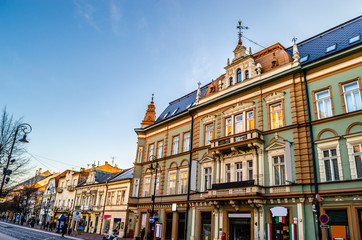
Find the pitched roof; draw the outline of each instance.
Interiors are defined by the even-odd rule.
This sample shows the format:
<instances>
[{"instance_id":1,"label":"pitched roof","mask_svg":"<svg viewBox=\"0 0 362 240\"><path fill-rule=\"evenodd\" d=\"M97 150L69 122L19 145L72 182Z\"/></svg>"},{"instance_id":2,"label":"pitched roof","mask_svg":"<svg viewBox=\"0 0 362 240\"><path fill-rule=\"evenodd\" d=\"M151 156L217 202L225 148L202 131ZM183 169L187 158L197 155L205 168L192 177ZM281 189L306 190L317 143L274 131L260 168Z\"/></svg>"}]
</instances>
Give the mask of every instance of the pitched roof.
<instances>
[{"instance_id":1,"label":"pitched roof","mask_svg":"<svg viewBox=\"0 0 362 240\"><path fill-rule=\"evenodd\" d=\"M169 105L160 115L157 119L155 123L157 123L186 111L189 108L195 103L196 99L196 94L197 90L194 91L184 96L169 103ZM201 97L203 97L205 92L207 89L210 83L209 83L201 87ZM174 111L177 109L176 113Z\"/></svg>"},{"instance_id":2,"label":"pitched roof","mask_svg":"<svg viewBox=\"0 0 362 240\"><path fill-rule=\"evenodd\" d=\"M311 62L322 58L336 53L361 43L362 27L362 15L330 29L317 35L303 41L297 44L299 52L301 64L304 65ZM352 43L348 42L350 38L357 36L358 34L361 38L357 41ZM327 48L335 44L337 49L327 52ZM287 52L292 53L292 47L289 47ZM308 56L306 61L302 61L302 58Z\"/></svg>"},{"instance_id":3,"label":"pitched roof","mask_svg":"<svg viewBox=\"0 0 362 240\"><path fill-rule=\"evenodd\" d=\"M134 169L132 168L128 168L130 169L125 169L125 170L119 173L117 173L107 180L110 182L121 181L121 180L132 179L133 177L133 171Z\"/></svg>"}]
</instances>

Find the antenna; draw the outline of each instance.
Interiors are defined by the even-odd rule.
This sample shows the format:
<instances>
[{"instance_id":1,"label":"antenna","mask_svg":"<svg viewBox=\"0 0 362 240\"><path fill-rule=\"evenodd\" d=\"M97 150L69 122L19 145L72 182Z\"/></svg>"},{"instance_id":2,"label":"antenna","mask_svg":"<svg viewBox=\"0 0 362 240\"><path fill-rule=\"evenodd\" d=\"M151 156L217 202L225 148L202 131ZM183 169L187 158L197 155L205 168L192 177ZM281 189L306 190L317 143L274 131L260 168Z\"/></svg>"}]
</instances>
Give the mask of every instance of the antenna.
<instances>
[{"instance_id":1,"label":"antenna","mask_svg":"<svg viewBox=\"0 0 362 240\"><path fill-rule=\"evenodd\" d=\"M116 159L116 157L115 156L111 156L112 162L112 166L114 166L114 159Z\"/></svg>"},{"instance_id":2,"label":"antenna","mask_svg":"<svg viewBox=\"0 0 362 240\"><path fill-rule=\"evenodd\" d=\"M239 19L237 28L239 31L238 30L239 41L241 41L242 34L242 30L244 29L248 29L248 27L247 26L243 26L242 23L241 19L240 21Z\"/></svg>"}]
</instances>

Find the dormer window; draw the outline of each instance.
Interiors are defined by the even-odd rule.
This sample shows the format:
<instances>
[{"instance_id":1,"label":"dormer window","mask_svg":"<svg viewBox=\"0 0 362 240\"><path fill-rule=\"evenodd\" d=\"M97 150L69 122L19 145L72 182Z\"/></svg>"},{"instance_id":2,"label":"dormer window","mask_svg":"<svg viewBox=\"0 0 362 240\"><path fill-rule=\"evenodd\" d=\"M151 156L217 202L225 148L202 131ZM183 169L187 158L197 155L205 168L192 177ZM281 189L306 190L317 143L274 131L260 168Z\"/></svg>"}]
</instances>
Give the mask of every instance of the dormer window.
<instances>
[{"instance_id":1,"label":"dormer window","mask_svg":"<svg viewBox=\"0 0 362 240\"><path fill-rule=\"evenodd\" d=\"M176 108L173 112L172 115L174 115L179 109L180 108Z\"/></svg>"},{"instance_id":2,"label":"dormer window","mask_svg":"<svg viewBox=\"0 0 362 240\"><path fill-rule=\"evenodd\" d=\"M360 40L360 35L356 35L358 36L355 36L349 39L349 44L356 42Z\"/></svg>"},{"instance_id":3,"label":"dormer window","mask_svg":"<svg viewBox=\"0 0 362 240\"><path fill-rule=\"evenodd\" d=\"M232 86L233 86L233 80L232 76L229 80L229 85Z\"/></svg>"},{"instance_id":4,"label":"dormer window","mask_svg":"<svg viewBox=\"0 0 362 240\"><path fill-rule=\"evenodd\" d=\"M330 52L336 49L336 44L335 44L333 45L332 45L326 48L326 52Z\"/></svg>"},{"instance_id":5,"label":"dormer window","mask_svg":"<svg viewBox=\"0 0 362 240\"><path fill-rule=\"evenodd\" d=\"M241 73L241 69L238 69L237 72L237 83L238 83L242 81Z\"/></svg>"},{"instance_id":6,"label":"dormer window","mask_svg":"<svg viewBox=\"0 0 362 240\"><path fill-rule=\"evenodd\" d=\"M193 106L193 103L195 102L190 103L189 105L187 105L186 109L191 108L189 107Z\"/></svg>"},{"instance_id":7,"label":"dormer window","mask_svg":"<svg viewBox=\"0 0 362 240\"><path fill-rule=\"evenodd\" d=\"M169 112L167 112L164 116L165 119L169 114Z\"/></svg>"},{"instance_id":8,"label":"dormer window","mask_svg":"<svg viewBox=\"0 0 362 240\"><path fill-rule=\"evenodd\" d=\"M247 69L245 72L245 79L249 79L249 71Z\"/></svg>"}]
</instances>

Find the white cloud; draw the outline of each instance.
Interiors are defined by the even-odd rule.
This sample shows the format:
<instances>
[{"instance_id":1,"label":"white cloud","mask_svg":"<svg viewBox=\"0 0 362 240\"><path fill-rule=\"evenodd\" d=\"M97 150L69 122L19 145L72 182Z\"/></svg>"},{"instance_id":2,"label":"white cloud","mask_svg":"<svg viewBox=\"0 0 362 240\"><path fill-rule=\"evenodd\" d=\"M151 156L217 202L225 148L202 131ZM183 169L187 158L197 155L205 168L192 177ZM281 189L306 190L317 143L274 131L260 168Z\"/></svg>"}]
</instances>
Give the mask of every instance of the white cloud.
<instances>
[{"instance_id":1,"label":"white cloud","mask_svg":"<svg viewBox=\"0 0 362 240\"><path fill-rule=\"evenodd\" d=\"M95 11L94 7L88 3L85 2L81 0L74 0L74 4L75 4L77 8L77 12L79 16L83 19L92 27L98 31L100 30L99 26L95 23L93 16L93 15Z\"/></svg>"},{"instance_id":2,"label":"white cloud","mask_svg":"<svg viewBox=\"0 0 362 240\"><path fill-rule=\"evenodd\" d=\"M115 34L119 34L120 32L120 24L122 17L122 15L120 7L118 6L114 0L111 0L110 3L111 20L111 24L112 30Z\"/></svg>"}]
</instances>

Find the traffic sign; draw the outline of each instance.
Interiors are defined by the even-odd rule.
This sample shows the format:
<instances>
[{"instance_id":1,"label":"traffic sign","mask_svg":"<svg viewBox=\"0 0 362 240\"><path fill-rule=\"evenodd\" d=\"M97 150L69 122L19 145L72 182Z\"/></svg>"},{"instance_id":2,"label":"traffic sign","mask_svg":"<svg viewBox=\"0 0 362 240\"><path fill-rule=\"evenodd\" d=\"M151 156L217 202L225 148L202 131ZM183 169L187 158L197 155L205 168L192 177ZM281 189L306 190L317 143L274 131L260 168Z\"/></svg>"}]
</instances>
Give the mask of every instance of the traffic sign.
<instances>
[{"instance_id":1,"label":"traffic sign","mask_svg":"<svg viewBox=\"0 0 362 240\"><path fill-rule=\"evenodd\" d=\"M322 214L320 217L320 222L323 224L327 224L329 222L329 218L327 214Z\"/></svg>"},{"instance_id":2,"label":"traffic sign","mask_svg":"<svg viewBox=\"0 0 362 240\"><path fill-rule=\"evenodd\" d=\"M76 221L80 221L81 217L81 211L79 210L75 210L73 216L73 220Z\"/></svg>"},{"instance_id":3,"label":"traffic sign","mask_svg":"<svg viewBox=\"0 0 362 240\"><path fill-rule=\"evenodd\" d=\"M149 221L152 225L155 221L154 217L150 217L149 220Z\"/></svg>"},{"instance_id":4,"label":"traffic sign","mask_svg":"<svg viewBox=\"0 0 362 240\"><path fill-rule=\"evenodd\" d=\"M4 198L0 198L0 203L4 203L5 201L5 199Z\"/></svg>"}]
</instances>

